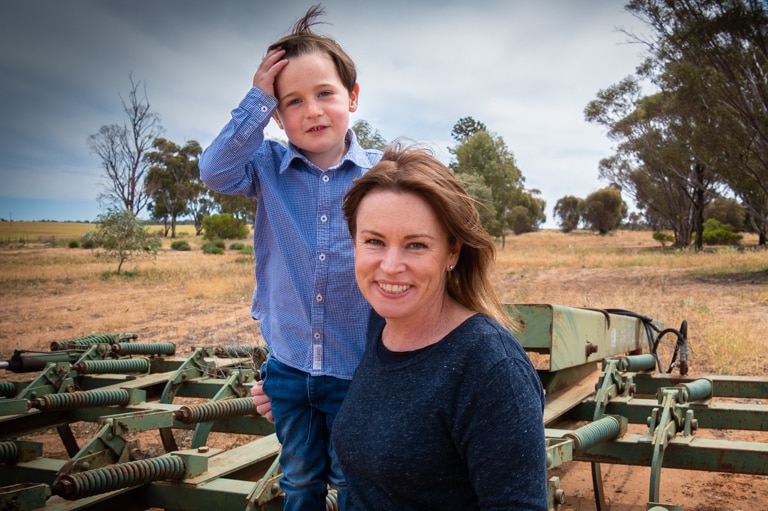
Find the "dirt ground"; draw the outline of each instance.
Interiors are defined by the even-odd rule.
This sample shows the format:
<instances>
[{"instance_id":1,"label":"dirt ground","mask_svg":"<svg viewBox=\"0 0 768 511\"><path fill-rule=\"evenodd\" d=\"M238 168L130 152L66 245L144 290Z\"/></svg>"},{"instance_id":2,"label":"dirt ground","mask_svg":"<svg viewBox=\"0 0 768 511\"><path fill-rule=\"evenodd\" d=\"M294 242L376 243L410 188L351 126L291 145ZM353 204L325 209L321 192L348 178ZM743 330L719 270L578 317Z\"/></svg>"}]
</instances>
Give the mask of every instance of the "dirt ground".
<instances>
[{"instance_id":1,"label":"dirt ground","mask_svg":"<svg viewBox=\"0 0 768 511\"><path fill-rule=\"evenodd\" d=\"M64 297L58 294L35 294L28 296L14 296L0 307L0 360L8 360L14 348L47 350L51 341L68 339L97 332L137 332L142 342L174 342L177 346L177 357L184 358L194 346L215 346L227 344L254 344L260 342L257 326L249 317L249 297L234 297L230 300L173 299L169 297L150 314L132 310L144 299L146 290L116 285L112 290L94 294L87 290L79 291L73 284ZM662 472L661 501L682 506L685 511L746 510L768 510L768 477L666 469ZM612 511L644 511L648 500L650 469L615 465L603 465L603 478L607 500ZM553 470L550 475L559 477L566 496L562 511L584 511L595 510L589 464L573 462ZM554 269L531 273L526 276L527 285L534 287L555 287L563 291L572 288L576 294L594 287L593 283L616 278L616 270L587 269L580 271ZM737 287L747 285L768 286L768 276L757 275L759 282L731 282L719 288L724 309L733 306L728 298ZM639 284L649 280L647 270L621 269L621 279L636 279ZM750 311L748 319L764 332L768 329L768 317L758 311ZM74 313L87 311L88 323L67 321L67 311ZM38 318L61 315L61 321L38 328ZM44 436L50 441L48 452L62 451L54 434ZM0 379L31 379L29 375L17 375L0 370ZM768 442L768 432L750 434L749 441ZM109 319L116 314L131 320L129 325L117 325ZM676 284L682 286L699 286L707 284L689 280ZM727 439L732 433L725 431L717 433Z\"/></svg>"}]
</instances>

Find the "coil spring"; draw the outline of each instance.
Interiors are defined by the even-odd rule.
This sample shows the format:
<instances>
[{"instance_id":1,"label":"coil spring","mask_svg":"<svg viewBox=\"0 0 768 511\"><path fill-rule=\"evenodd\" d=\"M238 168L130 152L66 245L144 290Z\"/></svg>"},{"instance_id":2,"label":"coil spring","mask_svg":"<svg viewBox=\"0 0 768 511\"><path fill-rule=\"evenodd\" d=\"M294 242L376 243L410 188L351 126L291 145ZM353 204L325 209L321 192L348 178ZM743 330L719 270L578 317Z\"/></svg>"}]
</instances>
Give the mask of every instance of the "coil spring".
<instances>
[{"instance_id":1,"label":"coil spring","mask_svg":"<svg viewBox=\"0 0 768 511\"><path fill-rule=\"evenodd\" d=\"M577 451L591 447L603 441L611 439L617 436L621 430L621 425L618 419L612 416L606 416L579 428L563 436L565 436L574 440L575 444L575 450Z\"/></svg>"},{"instance_id":2,"label":"coil spring","mask_svg":"<svg viewBox=\"0 0 768 511\"><path fill-rule=\"evenodd\" d=\"M330 489L326 497L326 511L340 511L338 497L336 490Z\"/></svg>"},{"instance_id":3,"label":"coil spring","mask_svg":"<svg viewBox=\"0 0 768 511\"><path fill-rule=\"evenodd\" d=\"M87 497L123 488L141 485L160 480L178 480L184 476L186 468L184 460L177 456L161 456L161 457L122 463L79 473L66 475L52 485L52 493L71 500Z\"/></svg>"},{"instance_id":4,"label":"coil spring","mask_svg":"<svg viewBox=\"0 0 768 511\"><path fill-rule=\"evenodd\" d=\"M10 463L14 462L17 458L19 454L17 445L13 442L0 442L0 463Z\"/></svg>"},{"instance_id":5,"label":"coil spring","mask_svg":"<svg viewBox=\"0 0 768 511\"><path fill-rule=\"evenodd\" d=\"M55 341L50 344L50 351L56 351L77 348L86 348L94 344L114 344L120 342L134 340L139 336L134 333L119 333L115 334L97 334L64 341Z\"/></svg>"},{"instance_id":6,"label":"coil spring","mask_svg":"<svg viewBox=\"0 0 768 511\"><path fill-rule=\"evenodd\" d=\"M106 360L86 360L78 363L73 366L76 370L82 374L95 374L118 373L147 372L150 366L149 360L145 358L134 358L132 359Z\"/></svg>"},{"instance_id":7,"label":"coil spring","mask_svg":"<svg viewBox=\"0 0 768 511\"><path fill-rule=\"evenodd\" d=\"M215 347L214 353L216 357L225 358L230 358L249 357L253 355L255 347L251 345L227 345L223 346Z\"/></svg>"},{"instance_id":8,"label":"coil spring","mask_svg":"<svg viewBox=\"0 0 768 511\"><path fill-rule=\"evenodd\" d=\"M130 402L130 392L125 389L104 389L106 390L78 391L69 393L53 394L46 394L32 401L32 407L42 410L60 410L80 408L89 408L101 406L117 405L124 406Z\"/></svg>"},{"instance_id":9,"label":"coil spring","mask_svg":"<svg viewBox=\"0 0 768 511\"><path fill-rule=\"evenodd\" d=\"M176 419L183 423L189 424L193 423L208 422L216 419L253 414L258 413L251 397L237 398L214 401L199 405L181 406L175 415Z\"/></svg>"},{"instance_id":10,"label":"coil spring","mask_svg":"<svg viewBox=\"0 0 768 511\"><path fill-rule=\"evenodd\" d=\"M10 398L16 396L16 388L14 382L5 381L7 382L0 382L0 396Z\"/></svg>"},{"instance_id":11,"label":"coil spring","mask_svg":"<svg viewBox=\"0 0 768 511\"><path fill-rule=\"evenodd\" d=\"M119 343L112 344L111 349L112 353L118 353L124 355L175 355L175 343L139 343L121 342Z\"/></svg>"}]
</instances>

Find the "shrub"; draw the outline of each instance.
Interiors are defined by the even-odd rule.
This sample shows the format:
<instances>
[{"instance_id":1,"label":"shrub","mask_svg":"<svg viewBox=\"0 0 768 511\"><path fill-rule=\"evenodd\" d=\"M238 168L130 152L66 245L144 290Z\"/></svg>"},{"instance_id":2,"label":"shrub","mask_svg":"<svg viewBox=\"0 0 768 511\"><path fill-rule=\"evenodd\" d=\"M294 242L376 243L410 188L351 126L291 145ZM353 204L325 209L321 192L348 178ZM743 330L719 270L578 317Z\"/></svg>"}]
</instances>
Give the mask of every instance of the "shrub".
<instances>
[{"instance_id":1,"label":"shrub","mask_svg":"<svg viewBox=\"0 0 768 511\"><path fill-rule=\"evenodd\" d=\"M116 273L120 275L123 264L134 257L145 256L155 257L161 244L159 239L142 226L131 211L127 210L111 209L97 217L97 230L88 232L83 236L83 240L88 240L102 249L95 255L117 261L117 268Z\"/></svg>"},{"instance_id":2,"label":"shrub","mask_svg":"<svg viewBox=\"0 0 768 511\"><path fill-rule=\"evenodd\" d=\"M184 240L176 240L171 243L171 248L172 250L181 251L189 251L192 249L191 248L188 242Z\"/></svg>"},{"instance_id":3,"label":"shrub","mask_svg":"<svg viewBox=\"0 0 768 511\"><path fill-rule=\"evenodd\" d=\"M734 232L733 227L728 224L723 224L712 217L704 222L704 228L702 238L703 243L709 245L738 245L744 236Z\"/></svg>"},{"instance_id":4,"label":"shrub","mask_svg":"<svg viewBox=\"0 0 768 511\"><path fill-rule=\"evenodd\" d=\"M246 245L243 243L237 242L231 243L229 249L232 250L240 251L244 249Z\"/></svg>"},{"instance_id":5,"label":"shrub","mask_svg":"<svg viewBox=\"0 0 768 511\"><path fill-rule=\"evenodd\" d=\"M204 218L202 223L204 234L204 238L209 240L220 239L243 239L247 238L249 231L245 221L233 217L227 213L210 215Z\"/></svg>"},{"instance_id":6,"label":"shrub","mask_svg":"<svg viewBox=\"0 0 768 511\"><path fill-rule=\"evenodd\" d=\"M80 247L80 241L78 240L70 240L68 243L68 248L72 248L71 249Z\"/></svg>"},{"instance_id":7,"label":"shrub","mask_svg":"<svg viewBox=\"0 0 768 511\"><path fill-rule=\"evenodd\" d=\"M82 236L81 241L81 245L83 249L95 249L99 247L99 242L97 238L96 233L92 231L88 231Z\"/></svg>"},{"instance_id":8,"label":"shrub","mask_svg":"<svg viewBox=\"0 0 768 511\"><path fill-rule=\"evenodd\" d=\"M674 242L674 236L668 233L660 231L655 231L652 236L654 240L658 241L664 248L668 242L669 243Z\"/></svg>"},{"instance_id":9,"label":"shrub","mask_svg":"<svg viewBox=\"0 0 768 511\"><path fill-rule=\"evenodd\" d=\"M220 246L213 242L206 242L202 248L204 254L224 254L224 248Z\"/></svg>"}]
</instances>

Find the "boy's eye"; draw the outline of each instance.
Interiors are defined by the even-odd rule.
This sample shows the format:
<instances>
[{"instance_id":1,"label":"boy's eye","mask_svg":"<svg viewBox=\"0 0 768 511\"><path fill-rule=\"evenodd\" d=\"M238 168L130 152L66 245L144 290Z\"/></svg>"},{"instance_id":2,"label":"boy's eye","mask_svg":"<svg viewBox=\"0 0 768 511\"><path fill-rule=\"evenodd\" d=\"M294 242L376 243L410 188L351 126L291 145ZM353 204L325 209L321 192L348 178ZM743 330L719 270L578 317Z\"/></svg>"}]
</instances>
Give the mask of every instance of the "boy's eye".
<instances>
[{"instance_id":1,"label":"boy's eye","mask_svg":"<svg viewBox=\"0 0 768 511\"><path fill-rule=\"evenodd\" d=\"M292 99L287 102L287 105L293 105L301 103L299 99Z\"/></svg>"},{"instance_id":2,"label":"boy's eye","mask_svg":"<svg viewBox=\"0 0 768 511\"><path fill-rule=\"evenodd\" d=\"M332 95L332 91L323 91L319 94L319 96L323 97Z\"/></svg>"}]
</instances>

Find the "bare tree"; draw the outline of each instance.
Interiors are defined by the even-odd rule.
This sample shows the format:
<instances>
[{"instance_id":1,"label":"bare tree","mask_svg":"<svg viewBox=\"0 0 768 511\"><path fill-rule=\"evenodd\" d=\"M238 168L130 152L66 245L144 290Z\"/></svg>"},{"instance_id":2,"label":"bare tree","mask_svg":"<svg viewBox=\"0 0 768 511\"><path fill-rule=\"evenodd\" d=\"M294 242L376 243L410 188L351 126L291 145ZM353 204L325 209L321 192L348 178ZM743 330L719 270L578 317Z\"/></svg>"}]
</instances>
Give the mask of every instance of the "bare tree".
<instances>
[{"instance_id":1,"label":"bare tree","mask_svg":"<svg viewBox=\"0 0 768 511\"><path fill-rule=\"evenodd\" d=\"M127 119L123 125L114 124L101 126L98 133L88 136L88 146L101 160L101 165L105 173L104 190L99 196L99 200L109 204L116 204L136 215L146 207L149 197L146 192L144 181L151 164L144 155L152 149L153 142L163 131L159 115L151 110L145 87L140 91L141 81L137 82L129 75L131 86L127 101L121 97L123 109Z\"/></svg>"}]
</instances>

